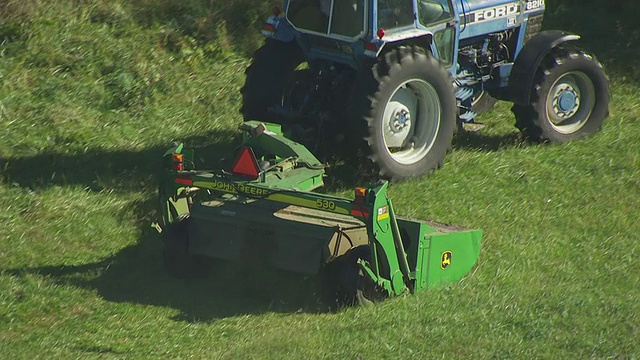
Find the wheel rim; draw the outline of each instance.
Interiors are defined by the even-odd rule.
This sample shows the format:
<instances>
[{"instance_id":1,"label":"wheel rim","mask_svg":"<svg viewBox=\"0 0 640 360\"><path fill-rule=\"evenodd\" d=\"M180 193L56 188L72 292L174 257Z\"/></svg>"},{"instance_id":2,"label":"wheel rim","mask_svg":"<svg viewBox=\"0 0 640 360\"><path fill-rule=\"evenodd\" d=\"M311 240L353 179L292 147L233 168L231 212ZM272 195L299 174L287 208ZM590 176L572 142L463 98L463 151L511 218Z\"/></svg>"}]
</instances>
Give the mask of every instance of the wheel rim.
<instances>
[{"instance_id":1,"label":"wheel rim","mask_svg":"<svg viewBox=\"0 0 640 360\"><path fill-rule=\"evenodd\" d=\"M483 97L488 95L488 93L487 92L483 90L482 85L481 83L472 88L473 90L473 94L471 99L471 103L472 107L479 103L483 98Z\"/></svg>"},{"instance_id":2,"label":"wheel rim","mask_svg":"<svg viewBox=\"0 0 640 360\"><path fill-rule=\"evenodd\" d=\"M396 162L407 165L415 163L425 157L435 143L440 125L441 113L441 106L439 97L435 88L424 80L412 79L403 83L395 89L385 108L383 118L383 138L387 152Z\"/></svg>"},{"instance_id":3,"label":"wheel rim","mask_svg":"<svg viewBox=\"0 0 640 360\"><path fill-rule=\"evenodd\" d=\"M587 122L595 106L595 87L588 75L582 72L574 71L565 74L558 78L551 88L546 101L546 111L551 126L558 132L564 134L570 134L574 133L583 127Z\"/></svg>"}]
</instances>

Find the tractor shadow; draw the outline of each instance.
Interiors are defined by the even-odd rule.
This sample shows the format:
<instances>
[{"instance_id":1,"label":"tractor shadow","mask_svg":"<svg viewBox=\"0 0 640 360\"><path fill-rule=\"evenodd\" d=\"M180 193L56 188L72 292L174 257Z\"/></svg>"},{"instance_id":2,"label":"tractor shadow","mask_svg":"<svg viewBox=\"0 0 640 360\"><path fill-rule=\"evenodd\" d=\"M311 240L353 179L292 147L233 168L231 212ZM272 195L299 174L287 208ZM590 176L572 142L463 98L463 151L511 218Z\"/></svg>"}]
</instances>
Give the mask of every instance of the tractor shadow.
<instances>
[{"instance_id":1,"label":"tractor shadow","mask_svg":"<svg viewBox=\"0 0 640 360\"><path fill-rule=\"evenodd\" d=\"M636 2L615 1L606 3L590 2L586 3L557 1L552 6L550 3L545 14L544 29L561 29L578 34L582 37L578 44L596 57L605 65L605 70L611 78L630 80L635 83L640 83L640 66L636 60L640 54L640 49L637 45L640 40L640 26L637 20L637 11L640 7Z\"/></svg>"},{"instance_id":2,"label":"tractor shadow","mask_svg":"<svg viewBox=\"0 0 640 360\"><path fill-rule=\"evenodd\" d=\"M477 132L469 132L459 133L453 138L452 148L472 151L489 152L495 152L508 149L534 145L540 143L530 140L524 139L520 133L516 131L507 134L491 135L484 135L481 130Z\"/></svg>"},{"instance_id":3,"label":"tractor shadow","mask_svg":"<svg viewBox=\"0 0 640 360\"><path fill-rule=\"evenodd\" d=\"M161 169L162 155L170 146L170 142L165 145L151 147L138 151L110 151L91 150L81 154L42 153L34 156L0 158L0 179L15 186L27 187L33 190L55 186L80 186L88 191L103 191L107 190L124 191L147 189L154 192L157 187L157 175ZM198 154L207 154L206 158L199 159L200 162L209 166L216 166L217 161L211 159L219 159L220 154L227 155L233 149L238 133L234 131L217 131L197 136L188 137L182 140L186 145L200 148ZM210 139L220 139L215 142Z\"/></svg>"},{"instance_id":4,"label":"tractor shadow","mask_svg":"<svg viewBox=\"0 0 640 360\"><path fill-rule=\"evenodd\" d=\"M172 0L129 0L128 5L132 8L133 20L145 27L161 24L172 30L159 39L161 44L171 51L179 52L184 45L180 39L180 35L187 35L203 43L212 43L216 45L212 55L220 55L233 50L242 52L249 57L262 42L262 38L256 36L256 31L260 28L261 24L271 13L272 5L266 2L258 4L253 0L202 0L194 1ZM97 19L108 22L110 19Z\"/></svg>"}]
</instances>

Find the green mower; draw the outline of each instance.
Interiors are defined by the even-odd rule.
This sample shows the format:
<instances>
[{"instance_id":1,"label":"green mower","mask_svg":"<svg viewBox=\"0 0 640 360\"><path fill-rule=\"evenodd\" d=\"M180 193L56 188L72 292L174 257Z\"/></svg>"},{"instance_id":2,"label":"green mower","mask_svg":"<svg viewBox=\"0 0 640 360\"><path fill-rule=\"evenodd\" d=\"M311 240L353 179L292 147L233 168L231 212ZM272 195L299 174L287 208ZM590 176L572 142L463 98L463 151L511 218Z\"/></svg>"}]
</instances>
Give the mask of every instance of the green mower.
<instances>
[{"instance_id":1,"label":"green mower","mask_svg":"<svg viewBox=\"0 0 640 360\"><path fill-rule=\"evenodd\" d=\"M479 256L482 232L428 221L407 219L397 216L387 194L388 182L383 182L367 187L356 187L353 200L312 192L324 185L325 166L304 147L284 136L279 125L247 120L239 126L246 134L242 144L236 148L233 162L228 169L209 170L196 168L196 151L177 143L165 153L159 192L162 210L162 222L159 226L165 241L165 264L171 273L182 276L191 274L201 258L219 259L244 264L255 260L244 258L248 248L259 248L260 262L272 268L309 276L328 276L331 288L329 301L351 304L366 302L370 299L412 293L458 281L474 267Z\"/></svg>"}]
</instances>

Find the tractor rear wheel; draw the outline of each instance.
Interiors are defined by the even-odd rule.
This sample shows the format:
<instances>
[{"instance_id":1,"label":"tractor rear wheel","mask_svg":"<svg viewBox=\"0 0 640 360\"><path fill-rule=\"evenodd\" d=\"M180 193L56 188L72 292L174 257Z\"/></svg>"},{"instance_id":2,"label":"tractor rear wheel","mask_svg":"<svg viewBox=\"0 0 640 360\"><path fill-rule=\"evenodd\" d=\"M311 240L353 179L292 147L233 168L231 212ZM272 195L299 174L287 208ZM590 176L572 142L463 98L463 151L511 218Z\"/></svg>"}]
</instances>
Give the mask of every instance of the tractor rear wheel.
<instances>
[{"instance_id":1,"label":"tractor rear wheel","mask_svg":"<svg viewBox=\"0 0 640 360\"><path fill-rule=\"evenodd\" d=\"M453 88L449 74L434 56L417 47L401 47L387 53L374 65L370 74L363 76L355 86L352 116L352 120L364 119L367 131L364 136L369 157L377 167L381 177L395 181L421 176L442 166L443 160L450 147L456 126L457 106Z\"/></svg>"},{"instance_id":2,"label":"tractor rear wheel","mask_svg":"<svg viewBox=\"0 0 640 360\"><path fill-rule=\"evenodd\" d=\"M272 39L266 39L265 44L255 52L252 63L245 71L246 75L245 83L241 90L242 100L241 112L245 121L250 120L258 120L277 123L281 121L276 114L268 109L281 106L285 92L291 81L296 67L304 61L304 56L296 42L283 42Z\"/></svg>"},{"instance_id":3,"label":"tractor rear wheel","mask_svg":"<svg viewBox=\"0 0 640 360\"><path fill-rule=\"evenodd\" d=\"M607 116L610 97L608 81L601 64L592 56L582 51L565 49L557 49L548 55L538 70L534 81L532 98L530 106L514 105L512 111L516 117L516 125L525 137L535 140L549 141L553 143L562 143L598 132Z\"/></svg>"}]
</instances>

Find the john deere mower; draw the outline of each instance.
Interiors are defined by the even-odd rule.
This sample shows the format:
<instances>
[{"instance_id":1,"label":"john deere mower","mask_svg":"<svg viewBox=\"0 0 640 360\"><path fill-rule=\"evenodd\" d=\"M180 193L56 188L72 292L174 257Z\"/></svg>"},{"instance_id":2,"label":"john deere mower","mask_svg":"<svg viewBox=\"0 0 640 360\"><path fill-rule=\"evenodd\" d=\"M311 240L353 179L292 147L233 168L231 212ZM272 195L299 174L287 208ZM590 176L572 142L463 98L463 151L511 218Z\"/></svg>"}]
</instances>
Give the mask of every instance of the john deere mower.
<instances>
[{"instance_id":1,"label":"john deere mower","mask_svg":"<svg viewBox=\"0 0 640 360\"><path fill-rule=\"evenodd\" d=\"M239 126L247 136L231 156L232 160L225 169L197 168L198 150L184 148L184 144L177 144L166 152L160 187L162 210L161 230L165 240L165 263L171 272L180 276L190 275L201 258L217 259L249 266L256 261L256 251L261 264L287 272L326 279L328 300L345 304L366 302L372 297L384 297L416 292L458 281L475 266L480 252L481 231L398 216L387 194L388 183L384 181L370 186L356 188L352 198L344 198L313 192L323 185L324 165L303 146L283 136L280 125L248 120ZM245 256L249 253L255 254L250 259Z\"/></svg>"}]
</instances>

